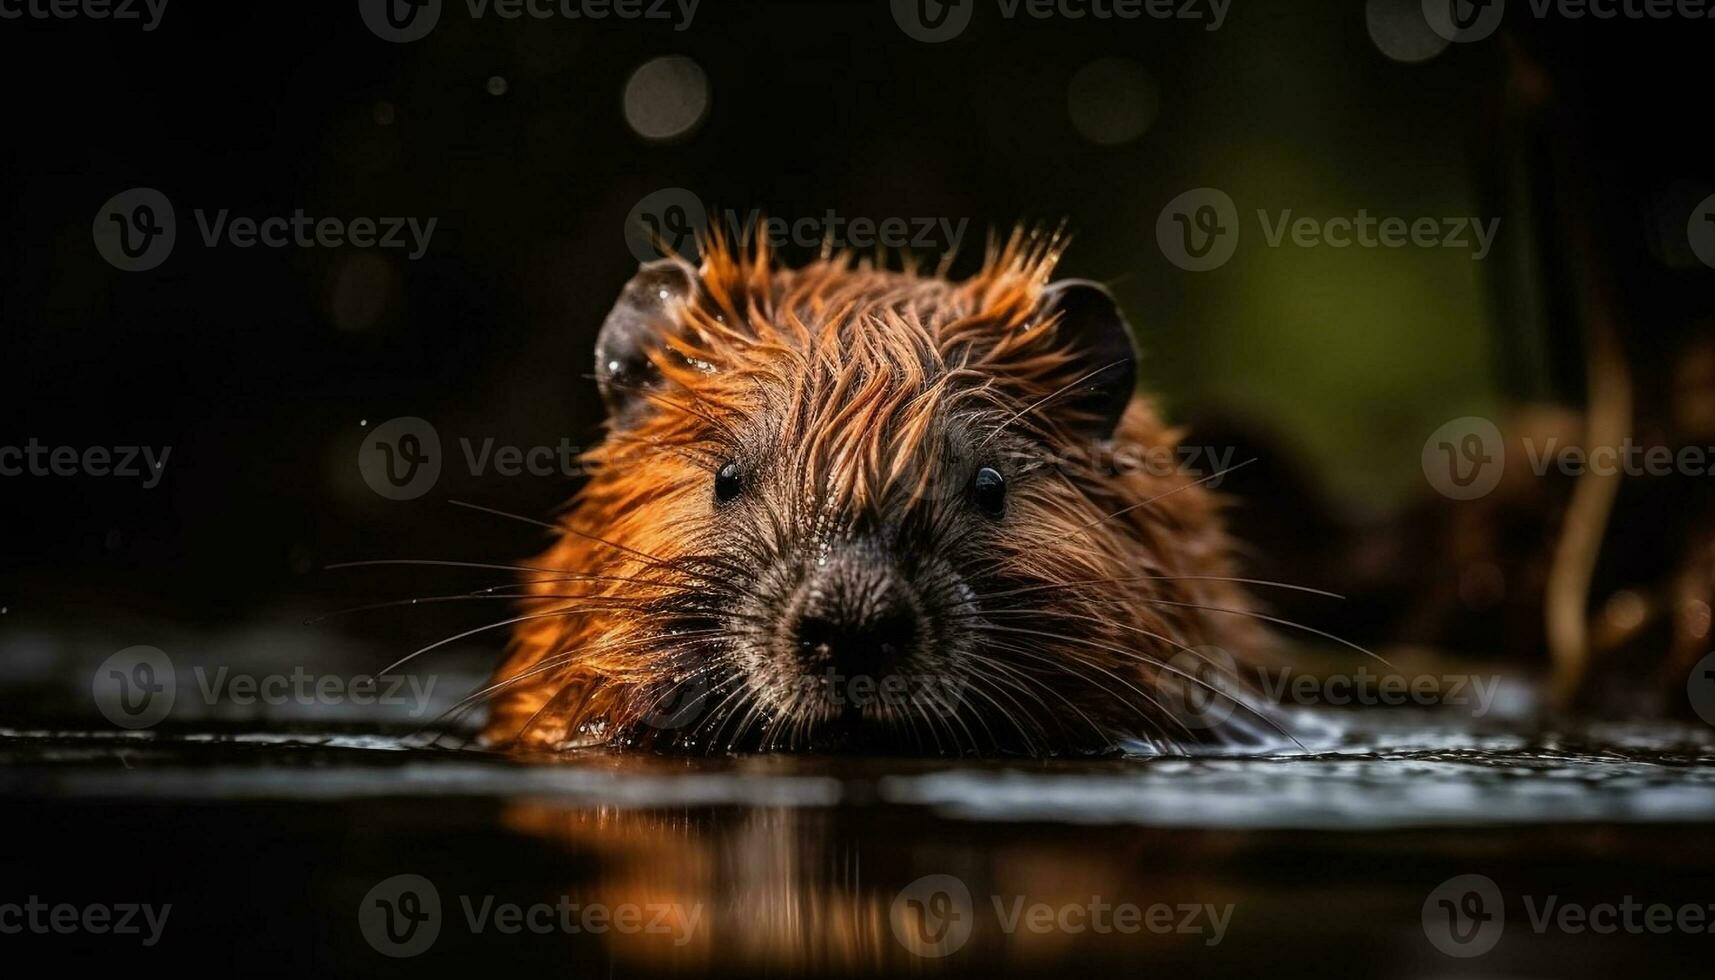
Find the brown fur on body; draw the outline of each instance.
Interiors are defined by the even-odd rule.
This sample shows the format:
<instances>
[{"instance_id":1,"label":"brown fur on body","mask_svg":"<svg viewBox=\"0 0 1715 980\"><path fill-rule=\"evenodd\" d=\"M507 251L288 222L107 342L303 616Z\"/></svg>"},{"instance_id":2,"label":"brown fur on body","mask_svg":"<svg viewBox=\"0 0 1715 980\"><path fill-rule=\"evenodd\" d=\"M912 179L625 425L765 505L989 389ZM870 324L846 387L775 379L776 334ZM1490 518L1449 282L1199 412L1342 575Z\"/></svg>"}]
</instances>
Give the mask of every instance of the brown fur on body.
<instances>
[{"instance_id":1,"label":"brown fur on body","mask_svg":"<svg viewBox=\"0 0 1715 980\"><path fill-rule=\"evenodd\" d=\"M1078 397L1090 368L1066 319L1043 306L1060 243L1016 234L968 280L886 270L836 256L794 270L777 267L765 250L710 242L689 298L664 300L659 342L647 351L651 375L586 460L592 475L560 518L561 534L531 566L523 619L497 675L487 740L533 751L590 743L641 744L701 751L840 748L947 753L1106 751L1128 738L1180 745L1212 734L1174 704L1211 696L1202 665L1208 645L1239 655L1251 642L1244 598L1236 591L1216 500L1192 476L1151 467L1115 468L1091 451L1091 439L1171 459L1175 438L1143 397L1131 399L1113 432L1087 436L1092 413ZM844 710L817 693L781 622L824 582L817 567L862 552L859 568L887 566L909 585L919 624L912 646L885 670L909 679L946 678L945 700L913 699ZM977 514L969 501L973 473L988 465L1006 475L1005 513ZM723 504L711 487L729 462L743 475L743 496Z\"/></svg>"}]
</instances>

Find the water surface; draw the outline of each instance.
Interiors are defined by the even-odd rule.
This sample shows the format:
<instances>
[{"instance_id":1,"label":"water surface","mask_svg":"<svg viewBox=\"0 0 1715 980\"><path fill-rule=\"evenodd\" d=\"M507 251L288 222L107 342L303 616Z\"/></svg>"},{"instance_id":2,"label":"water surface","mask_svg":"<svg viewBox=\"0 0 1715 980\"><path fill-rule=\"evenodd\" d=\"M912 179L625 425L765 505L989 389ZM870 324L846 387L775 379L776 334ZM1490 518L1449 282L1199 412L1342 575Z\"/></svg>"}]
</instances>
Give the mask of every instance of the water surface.
<instances>
[{"instance_id":1,"label":"water surface","mask_svg":"<svg viewBox=\"0 0 1715 980\"><path fill-rule=\"evenodd\" d=\"M176 907L159 947L199 961L234 950L259 972L322 970L333 953L354 973L542 969L569 976L792 972L982 975L1005 969L1319 974L1579 976L1649 968L1676 976L1707 960L1715 935L1571 932L1531 921L1544 903L1710 905L1715 899L1715 737L1691 726L1602 726L1559 732L1489 730L1398 713L1322 716L1300 742L1241 754L1051 762L757 757L682 759L591 750L531 764L476 751L433 748L372 730L165 730L140 734L13 729L0 732L5 808L18 832L5 838L4 865L17 887L44 892L127 894ZM1504 932L1481 957L1451 958L1435 946L1438 887L1473 873L1494 882L1505 910ZM439 897L438 933L423 951L397 959L365 933L361 911L386 901L402 879ZM633 909L659 929L581 928L587 908ZM502 931L494 911L544 909L540 930ZM1126 930L1117 908L1158 917Z\"/></svg>"}]
</instances>

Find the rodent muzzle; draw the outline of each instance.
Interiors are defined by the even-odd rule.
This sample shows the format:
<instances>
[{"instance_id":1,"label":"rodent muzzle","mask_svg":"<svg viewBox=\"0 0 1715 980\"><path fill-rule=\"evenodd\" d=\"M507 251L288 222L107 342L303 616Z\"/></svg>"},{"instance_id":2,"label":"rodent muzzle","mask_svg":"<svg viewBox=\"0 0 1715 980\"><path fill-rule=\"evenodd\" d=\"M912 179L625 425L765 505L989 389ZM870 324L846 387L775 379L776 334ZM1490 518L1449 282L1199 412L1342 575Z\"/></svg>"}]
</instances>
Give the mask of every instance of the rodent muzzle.
<instances>
[{"instance_id":1,"label":"rodent muzzle","mask_svg":"<svg viewBox=\"0 0 1715 980\"><path fill-rule=\"evenodd\" d=\"M914 655L926 631L920 604L911 586L886 558L862 557L833 558L814 566L789 604L782 622L784 638L801 666L807 671L833 670L838 675L880 677L888 674Z\"/></svg>"}]
</instances>

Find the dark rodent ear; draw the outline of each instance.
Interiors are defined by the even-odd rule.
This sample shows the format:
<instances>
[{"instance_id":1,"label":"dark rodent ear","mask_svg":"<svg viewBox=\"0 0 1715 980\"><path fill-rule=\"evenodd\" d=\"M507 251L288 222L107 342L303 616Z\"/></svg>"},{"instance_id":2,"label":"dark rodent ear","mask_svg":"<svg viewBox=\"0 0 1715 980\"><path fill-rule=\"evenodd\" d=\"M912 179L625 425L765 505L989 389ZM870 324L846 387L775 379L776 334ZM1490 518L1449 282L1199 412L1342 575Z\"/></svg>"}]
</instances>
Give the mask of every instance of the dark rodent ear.
<instances>
[{"instance_id":1,"label":"dark rodent ear","mask_svg":"<svg viewBox=\"0 0 1715 980\"><path fill-rule=\"evenodd\" d=\"M660 383L659 371L647 356L651 349L659 348L674 324L676 307L693 299L697 288L697 274L694 268L679 258L665 258L643 263L632 279L627 283L599 331L595 352L595 372L600 391L611 419L622 422L632 417L647 400L645 392Z\"/></svg>"},{"instance_id":2,"label":"dark rodent ear","mask_svg":"<svg viewBox=\"0 0 1715 980\"><path fill-rule=\"evenodd\" d=\"M1093 415L1093 421L1082 422L1093 439L1110 439L1135 391L1137 372L1137 352L1129 326L1109 291L1101 284L1087 280L1068 279L1052 283L1044 289L1040 303L1043 316L1059 314L1059 336L1069 343L1077 356L1073 376L1084 379L1060 401Z\"/></svg>"}]
</instances>

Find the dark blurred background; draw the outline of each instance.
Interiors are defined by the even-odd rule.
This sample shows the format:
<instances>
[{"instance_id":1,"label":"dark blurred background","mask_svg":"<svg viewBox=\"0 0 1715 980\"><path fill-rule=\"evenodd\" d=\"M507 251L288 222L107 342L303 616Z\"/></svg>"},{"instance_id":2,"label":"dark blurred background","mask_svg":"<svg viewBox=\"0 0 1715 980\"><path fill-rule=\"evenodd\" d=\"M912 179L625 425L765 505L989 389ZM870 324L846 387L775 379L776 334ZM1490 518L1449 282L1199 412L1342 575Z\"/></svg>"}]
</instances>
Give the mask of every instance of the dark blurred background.
<instances>
[{"instance_id":1,"label":"dark blurred background","mask_svg":"<svg viewBox=\"0 0 1715 980\"><path fill-rule=\"evenodd\" d=\"M1518 896L1701 902L1711 893L1706 741L1481 735L1546 705L1605 715L1688 715L1715 601L1715 500L1704 472L1588 479L1530 465L1569 446L1715 447L1715 222L1708 108L1715 19L1536 16L1527 0L1451 9L1505 14L1491 35L1453 44L1429 30L1420 0L1230 0L1216 31L1207 0L1172 0L1195 19L1002 16L1003 0L705 1L662 19L505 18L446 0L426 37L398 44L368 27L358 0L303 5L170 0L158 23L24 16L20 0L0 0L0 448L146 446L171 453L156 477L0 474L0 901L176 902L162 954L246 971L385 975L390 953L358 928L372 890L409 871L457 895L706 900L717 923L685 971L969 974L1084 969L1290 977L1353 961L1376 975L1680 975L1707 961L1705 936L1532 934ZM1403 675L1525 678L1470 739L1370 737L1396 755L1080 768L1058 759L944 787L963 802L1062 800L1064 815L997 821L887 796L882 771L814 759L663 760L591 754L551 768L402 750L390 734L434 715L315 699L261 707L196 695L189 668L347 678L504 615L502 602L423 604L306 621L347 607L508 582L506 569L416 565L329 568L367 558L519 563L543 546L544 529L451 502L544 519L574 490L577 476L472 473L462 448L588 446L601 431L590 353L599 322L636 265L640 211L672 231L672 205L788 218L932 219L963 230L953 273L976 267L985 235L1026 221L1073 231L1062 273L1110 283L1141 337L1143 384L1199 444L1254 462L1222 479L1249 574L1341 591L1344 601L1269 590L1271 613L1384 652ZM1197 938L982 935L956 960L910 958L883 924L904 883L936 872L962 875L977 893L1237 902L1241 927L1213 954ZM399 974L504 969L586 975L670 973L674 951L617 938L472 936L450 917L438 949ZM1255 212L1280 217L1498 220L1493 248L1269 246ZM435 227L426 248L205 246L196 213L237 219L407 217ZM1513 904L1507 944L1487 960L1440 957L1424 899L1475 870L1495 877ZM151 733L96 714L105 659L140 644L160 648L181 671L171 719ZM1229 262L1188 272L1158 233L1183 195L1207 187L1231 197L1240 233ZM440 475L405 500L358 463L367 438L403 417L438 434ZM163 262L140 272L115 266L112 216L134 215L140 187L171 203L177 236ZM468 636L424 660L436 711L479 684L504 642L494 630ZM7 936L6 940L85 967L147 962L124 937ZM1302 670L1367 663L1315 634L1285 630ZM1140 825L1093 826L1079 806L1131 799ZM918 39L939 16L967 26L935 44ZM1465 500L1460 471L1487 487Z\"/></svg>"},{"instance_id":2,"label":"dark blurred background","mask_svg":"<svg viewBox=\"0 0 1715 980\"><path fill-rule=\"evenodd\" d=\"M710 208L797 217L930 218L965 226L955 274L975 267L987 232L1062 220L1076 236L1061 270L1111 283L1142 339L1144 384L1201 441L1260 461L1226 483L1258 573L1352 593L1346 605L1281 604L1298 618L1373 643L1419 644L1546 667L1542 597L1572 486L1530 477L1475 503L1448 501L1424 478L1424 440L1450 418L1493 418L1507 440L1545 431L1579 440L1603 335L1630 393L1624 426L1668 446L1715 444L1714 272L1692 253L1685 223L1715 187L1705 100L1715 21L1535 18L1521 1L1491 38L1452 45L1427 30L1415 0L1233 1L1217 31L1203 20L1001 17L997 3L975 3L968 28L940 44L909 37L888 2L700 2L692 19L506 19L448 2L426 38L395 44L367 28L355 2L293 7L172 0L155 28L93 19L0 20L0 76L6 83L0 309L6 365L0 445L172 447L163 478L2 477L0 630L16 679L42 679L66 648L105 652L186 632L210 647L346 605L506 580L417 567L327 571L333 562L394 557L510 562L536 551L541 529L449 505L454 498L541 518L569 495L576 478L470 473L458 440L520 446L588 445L600 432L590 350L599 320L637 264L626 230L640 201L665 188L686 188ZM1595 533L1603 543L1581 614L1603 617L1698 647L1708 629L1707 550L1707 478L1626 481ZM1480 261L1461 248L1267 247L1256 210L1298 215L1500 218L1494 250ZM205 246L192 213L239 216L408 217L437 223L420 259L402 249ZM397 416L422 417L440 434L446 464L432 491L402 502L371 491L356 463L366 433ZM1236 200L1244 235L1230 263L1187 273L1164 256L1155 228L1170 200L1208 186ZM91 236L105 202L135 187L159 190L176 209L177 244L158 268L128 273L103 260ZM346 619L281 641L387 658L481 618L460 609ZM473 646L477 662L501 644L492 633Z\"/></svg>"}]
</instances>

